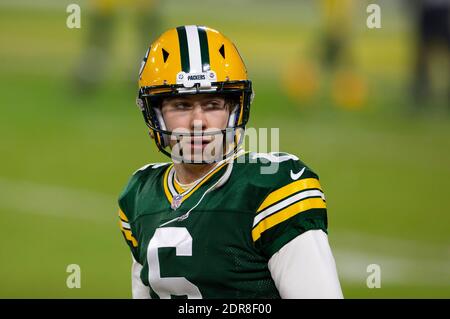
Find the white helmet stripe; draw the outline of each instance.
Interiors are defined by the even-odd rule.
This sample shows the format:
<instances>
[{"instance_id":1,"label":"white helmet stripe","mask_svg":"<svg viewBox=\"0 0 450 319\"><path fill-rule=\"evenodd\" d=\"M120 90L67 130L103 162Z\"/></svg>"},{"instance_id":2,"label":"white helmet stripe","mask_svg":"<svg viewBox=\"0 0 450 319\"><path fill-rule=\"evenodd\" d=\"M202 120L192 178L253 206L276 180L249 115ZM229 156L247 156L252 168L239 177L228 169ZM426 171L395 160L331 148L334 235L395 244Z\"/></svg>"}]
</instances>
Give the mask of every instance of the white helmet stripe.
<instances>
[{"instance_id":1,"label":"white helmet stripe","mask_svg":"<svg viewBox=\"0 0 450 319\"><path fill-rule=\"evenodd\" d=\"M199 36L197 26L193 25L185 26L187 37L189 55L190 71L192 73L198 73L202 72L201 54Z\"/></svg>"}]
</instances>

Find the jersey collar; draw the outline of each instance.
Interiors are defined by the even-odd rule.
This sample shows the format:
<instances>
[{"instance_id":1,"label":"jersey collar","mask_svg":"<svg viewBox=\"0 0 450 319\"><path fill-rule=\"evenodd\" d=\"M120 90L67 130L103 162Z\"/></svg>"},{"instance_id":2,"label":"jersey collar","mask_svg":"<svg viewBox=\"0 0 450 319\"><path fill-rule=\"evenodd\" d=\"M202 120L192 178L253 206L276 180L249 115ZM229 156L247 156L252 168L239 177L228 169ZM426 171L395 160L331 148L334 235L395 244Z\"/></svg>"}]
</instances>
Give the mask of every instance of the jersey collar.
<instances>
[{"instance_id":1,"label":"jersey collar","mask_svg":"<svg viewBox=\"0 0 450 319\"><path fill-rule=\"evenodd\" d=\"M187 190L183 190L176 182L174 177L175 171L173 163L167 168L164 174L163 181L163 186L166 197L170 204L173 209L177 209L180 205L198 190L202 185L206 183L219 173L224 167L228 165L238 157L244 154L246 152L240 151L231 157L227 159L220 162L209 172L202 178L197 181L191 188Z\"/></svg>"}]
</instances>

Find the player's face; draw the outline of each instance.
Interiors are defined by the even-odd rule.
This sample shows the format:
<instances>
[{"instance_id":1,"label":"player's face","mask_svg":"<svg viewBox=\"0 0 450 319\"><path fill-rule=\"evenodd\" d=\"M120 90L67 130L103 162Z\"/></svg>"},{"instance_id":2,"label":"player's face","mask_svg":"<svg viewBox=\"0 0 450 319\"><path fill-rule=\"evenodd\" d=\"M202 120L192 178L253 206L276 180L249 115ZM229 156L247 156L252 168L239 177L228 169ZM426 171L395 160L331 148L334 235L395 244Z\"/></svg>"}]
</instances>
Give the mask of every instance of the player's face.
<instances>
[{"instance_id":1,"label":"player's face","mask_svg":"<svg viewBox=\"0 0 450 319\"><path fill-rule=\"evenodd\" d=\"M164 99L162 103L162 113L168 131L183 133L194 133L217 132L226 128L229 115L229 107L224 98L216 95L206 94L197 94ZM215 148L211 146L217 146L217 149L221 149L222 143L222 136L219 134L213 135L197 136L193 137L183 136L181 139L171 138L171 146L173 151L175 145L179 142L184 154L188 149L190 154L204 154L206 150Z\"/></svg>"}]
</instances>

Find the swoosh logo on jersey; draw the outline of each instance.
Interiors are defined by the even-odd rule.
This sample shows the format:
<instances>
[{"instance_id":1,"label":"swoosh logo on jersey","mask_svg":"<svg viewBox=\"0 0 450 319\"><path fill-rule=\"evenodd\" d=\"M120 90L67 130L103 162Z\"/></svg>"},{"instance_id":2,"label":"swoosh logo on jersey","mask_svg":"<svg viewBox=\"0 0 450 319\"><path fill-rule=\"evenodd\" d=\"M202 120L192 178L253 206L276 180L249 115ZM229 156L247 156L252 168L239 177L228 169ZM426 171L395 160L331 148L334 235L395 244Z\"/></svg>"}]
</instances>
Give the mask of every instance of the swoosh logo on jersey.
<instances>
[{"instance_id":1,"label":"swoosh logo on jersey","mask_svg":"<svg viewBox=\"0 0 450 319\"><path fill-rule=\"evenodd\" d=\"M290 172L290 176L292 179L293 180L298 180L301 176L305 170L306 167L304 167L301 171L295 174L291 169Z\"/></svg>"}]
</instances>

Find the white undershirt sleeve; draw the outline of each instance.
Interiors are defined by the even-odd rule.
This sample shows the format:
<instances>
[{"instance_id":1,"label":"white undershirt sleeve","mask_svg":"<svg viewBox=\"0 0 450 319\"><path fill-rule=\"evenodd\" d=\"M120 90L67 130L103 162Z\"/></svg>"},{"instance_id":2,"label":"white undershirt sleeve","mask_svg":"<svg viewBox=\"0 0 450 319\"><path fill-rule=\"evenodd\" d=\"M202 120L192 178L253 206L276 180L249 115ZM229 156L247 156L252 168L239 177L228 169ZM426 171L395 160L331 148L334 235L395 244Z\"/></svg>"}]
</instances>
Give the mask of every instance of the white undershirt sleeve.
<instances>
[{"instance_id":1,"label":"white undershirt sleeve","mask_svg":"<svg viewBox=\"0 0 450 319\"><path fill-rule=\"evenodd\" d=\"M131 271L132 283L132 298L135 299L151 299L150 294L149 287L143 284L143 283L140 277L141 269L142 271L143 266L135 260L133 256L132 257L132 267Z\"/></svg>"},{"instance_id":2,"label":"white undershirt sleeve","mask_svg":"<svg viewBox=\"0 0 450 319\"><path fill-rule=\"evenodd\" d=\"M285 299L342 299L343 296L338 277L334 258L331 251L326 233L321 230L310 230L298 236L285 245L276 253L270 259L268 265L270 272L281 297Z\"/></svg>"}]
</instances>

